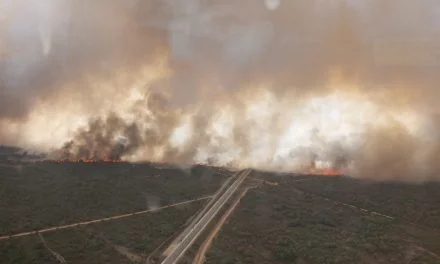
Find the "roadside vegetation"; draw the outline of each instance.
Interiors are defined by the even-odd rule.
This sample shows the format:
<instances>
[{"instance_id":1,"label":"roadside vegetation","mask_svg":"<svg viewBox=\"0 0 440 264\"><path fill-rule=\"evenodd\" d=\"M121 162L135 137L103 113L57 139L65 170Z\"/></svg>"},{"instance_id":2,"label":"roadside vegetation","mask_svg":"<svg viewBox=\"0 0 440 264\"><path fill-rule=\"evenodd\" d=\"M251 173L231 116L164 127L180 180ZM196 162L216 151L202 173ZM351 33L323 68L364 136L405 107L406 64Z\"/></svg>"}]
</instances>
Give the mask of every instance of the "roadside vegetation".
<instances>
[{"instance_id":1,"label":"roadside vegetation","mask_svg":"<svg viewBox=\"0 0 440 264\"><path fill-rule=\"evenodd\" d=\"M37 234L0 240L0 263L26 264L31 263L59 263L55 255L59 254L68 263L101 263L118 264L144 262L152 251L181 229L186 222L207 200L199 200L155 211L158 208L211 195L215 192L230 173L216 168L199 166L181 167L153 164L107 163L63 163L47 162L25 163L4 159L0 164L0 236L8 235L51 227L71 224L146 210L153 211L119 219L42 233L41 237Z\"/></svg>"},{"instance_id":2,"label":"roadside vegetation","mask_svg":"<svg viewBox=\"0 0 440 264\"><path fill-rule=\"evenodd\" d=\"M154 208L211 194L217 190L226 177L213 168L195 166L186 168L162 167L156 167L150 164L139 164L117 163L113 164L99 163L68 163L64 164L46 163L36 163L31 165L14 167L1 167L0 190L0 236L15 233L35 230L48 227L68 224Z\"/></svg>"},{"instance_id":3,"label":"roadside vegetation","mask_svg":"<svg viewBox=\"0 0 440 264\"><path fill-rule=\"evenodd\" d=\"M367 264L376 263L409 263L413 264L440 263L440 231L423 225L412 224L405 220L409 214L393 219L373 214L369 211L335 202L346 196L339 197L337 187L345 187L339 190L342 194L351 192L351 197L359 197L359 186L365 186L365 182L349 179L329 178L317 177L297 182L298 178L290 176L271 176L263 178L278 181L279 186L267 185L250 191L242 200L236 211L226 223L207 254L207 263L310 263L363 263ZM380 184L380 188L386 197L395 197L387 200L387 205L370 205L369 209L380 211L387 208L398 208L391 211L399 217L407 204L402 202L415 196L414 194L430 191L433 193L421 196L415 203L424 208L435 202L436 193L434 188L421 185L407 188L403 184L400 189L397 184ZM369 201L381 199L376 192L363 192L363 198ZM329 186L332 186L334 200L324 198L328 193ZM359 201L345 198L344 202L362 205ZM336 185L340 181L347 181L345 185ZM426 211L426 216L432 212ZM436 202L438 206L440 198Z\"/></svg>"}]
</instances>

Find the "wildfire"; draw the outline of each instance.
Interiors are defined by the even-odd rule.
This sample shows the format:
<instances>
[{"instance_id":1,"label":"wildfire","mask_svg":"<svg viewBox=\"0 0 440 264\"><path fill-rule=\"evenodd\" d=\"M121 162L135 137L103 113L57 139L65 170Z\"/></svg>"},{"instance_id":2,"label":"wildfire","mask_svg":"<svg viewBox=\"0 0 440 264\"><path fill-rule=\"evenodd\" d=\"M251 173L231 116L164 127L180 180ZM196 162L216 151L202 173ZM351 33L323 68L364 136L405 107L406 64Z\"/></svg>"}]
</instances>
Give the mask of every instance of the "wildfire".
<instances>
[{"instance_id":1,"label":"wildfire","mask_svg":"<svg viewBox=\"0 0 440 264\"><path fill-rule=\"evenodd\" d=\"M313 175L326 176L340 176L344 175L343 171L338 169L332 168L324 168L326 169L312 170L307 172L307 174Z\"/></svg>"},{"instance_id":2,"label":"wildfire","mask_svg":"<svg viewBox=\"0 0 440 264\"><path fill-rule=\"evenodd\" d=\"M385 105L368 94L362 93L357 83L331 80L321 92L298 94L293 90L279 95L272 83L256 83L234 91L235 99L230 96L207 97L187 105L174 104L166 92L154 91L154 84L169 77L167 62L146 66L132 73L137 78L131 78L131 73L118 75L102 84L100 80L91 80L104 88L107 93L99 89L99 94L106 94L105 100L100 99L92 110L84 105L79 93L63 97L63 93L37 105L27 122L22 124L8 123L9 131L22 135L23 145L55 149L52 157L55 163L118 163L123 161L213 165L221 167L250 168L288 172L300 172L313 175L337 176L351 174L348 170L344 173L335 167L346 166L344 161L365 145L366 139L377 138L370 135L370 131L393 131L399 129L417 137L422 123L418 114L410 109ZM320 161L310 168L303 168L312 161ZM377 148L370 151L376 151L380 154L381 149Z\"/></svg>"},{"instance_id":3,"label":"wildfire","mask_svg":"<svg viewBox=\"0 0 440 264\"><path fill-rule=\"evenodd\" d=\"M320 176L341 176L346 175L346 174L342 168L337 168L333 166L330 164L323 165L318 162L315 161L312 165L307 167L303 169L301 174L313 175Z\"/></svg>"},{"instance_id":4,"label":"wildfire","mask_svg":"<svg viewBox=\"0 0 440 264\"><path fill-rule=\"evenodd\" d=\"M103 160L85 159L81 159L77 160L53 160L52 162L59 164L70 163L120 163L124 161L120 160L109 160L107 159Z\"/></svg>"},{"instance_id":5,"label":"wildfire","mask_svg":"<svg viewBox=\"0 0 440 264\"><path fill-rule=\"evenodd\" d=\"M270 87L263 87L259 89L252 89L249 94L240 99L240 104L219 100L218 104L224 106L217 112L206 112L202 119L200 113L186 109L180 109L174 112L170 111L165 115L151 105L148 97L143 101L147 107L119 113L117 118L104 118L79 131L78 136L69 146L68 151L54 156L56 163L117 163L123 160L131 162L141 162L145 161L196 164L208 164L217 166L285 171L299 171L306 174L332 176L351 174L337 169L351 153L362 145L369 129L381 129L392 127L388 124L402 123L401 127L411 131L418 127L418 122L411 122L392 111L386 112L380 106L356 93L344 92L334 92L297 101L290 97L280 98L270 91ZM139 118L128 118L129 122L124 119L130 114ZM109 159L116 154L121 160ZM315 161L314 165L305 168L311 161ZM56 157L69 157L68 160L61 160Z\"/></svg>"}]
</instances>

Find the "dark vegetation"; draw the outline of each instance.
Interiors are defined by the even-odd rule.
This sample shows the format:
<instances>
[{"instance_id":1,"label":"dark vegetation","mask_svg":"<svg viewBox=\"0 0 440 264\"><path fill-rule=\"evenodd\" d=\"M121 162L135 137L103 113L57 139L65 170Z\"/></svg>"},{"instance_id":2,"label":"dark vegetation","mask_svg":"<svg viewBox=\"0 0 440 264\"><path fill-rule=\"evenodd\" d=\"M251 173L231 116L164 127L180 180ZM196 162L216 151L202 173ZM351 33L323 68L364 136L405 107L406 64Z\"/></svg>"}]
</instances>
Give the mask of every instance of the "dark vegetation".
<instances>
[{"instance_id":1,"label":"dark vegetation","mask_svg":"<svg viewBox=\"0 0 440 264\"><path fill-rule=\"evenodd\" d=\"M408 221L434 228L440 228L440 183L433 183L433 182L414 184L396 183L382 183L363 180L362 181L346 177L338 177L334 178L324 177L316 177L310 180L297 182L296 186L301 189L306 191L313 192L326 197L336 199L343 202L352 204L393 216L397 216Z\"/></svg>"},{"instance_id":2,"label":"dark vegetation","mask_svg":"<svg viewBox=\"0 0 440 264\"><path fill-rule=\"evenodd\" d=\"M28 264L54 264L58 263L56 260L44 246L37 236L30 237L18 238L13 240L7 241L0 241L0 263L5 264L25 263Z\"/></svg>"},{"instance_id":3,"label":"dark vegetation","mask_svg":"<svg viewBox=\"0 0 440 264\"><path fill-rule=\"evenodd\" d=\"M69 263L77 263L92 264L96 263L121 264L137 262L144 263L149 255L163 242L181 228L188 219L201 207L203 202L197 202L142 215L70 229L61 230L43 234L48 246L63 257ZM55 258L44 247L37 235L5 241L0 241L0 263L56 263Z\"/></svg>"},{"instance_id":4,"label":"dark vegetation","mask_svg":"<svg viewBox=\"0 0 440 264\"><path fill-rule=\"evenodd\" d=\"M413 264L432 263L440 263L440 230L427 227L423 221L421 225L408 223L407 219L411 218L407 208L408 204L407 199L413 203L413 210L425 208L425 216L432 215L428 208L435 208L440 202L438 185L434 183L416 186L401 184L376 184L350 179L327 177L315 177L297 182L298 178L286 176L280 177L264 175L265 179L280 182L278 186L265 185L257 189L250 190L241 202L236 211L225 225L207 255L207 263L317 263L363 263L367 264L380 263L409 263ZM345 202L357 205L364 205L359 201L376 201L375 205L370 203L368 208L394 214L399 217L392 219L372 214L366 211L324 199L324 196L331 194L333 200L344 199ZM380 189L385 198L381 198L377 192L359 191L367 186L372 190Z\"/></svg>"},{"instance_id":5,"label":"dark vegetation","mask_svg":"<svg viewBox=\"0 0 440 264\"><path fill-rule=\"evenodd\" d=\"M225 224L207 255L206 263L301 263L305 264L338 263L389 263L404 264L440 263L440 183L410 184L380 183L341 177L327 177L282 175L271 173L257 173L252 176L280 184L276 186L265 184L258 188L249 190L234 213ZM185 167L151 164L107 163L80 163L24 162L19 159L10 159L10 152L16 153L16 157L26 157L19 149L9 149L0 146L0 236L149 209L213 194L230 173L217 168L199 166ZM144 263L150 254L164 242L181 230L183 226L204 204L205 200L126 218L45 233L43 237L51 249L64 257L68 263L92 264L97 263ZM54 257L37 235L0 240L0 263L58 263ZM189 263L203 239L199 240L183 261ZM163 247L153 257L158 258ZM372 211L393 217L380 216Z\"/></svg>"},{"instance_id":6,"label":"dark vegetation","mask_svg":"<svg viewBox=\"0 0 440 264\"><path fill-rule=\"evenodd\" d=\"M185 168L169 167L156 167L150 164L105 163L66 163L60 164L43 162L28 165L0 166L0 235L33 230L51 226L67 224L158 207L211 194L217 189L225 178L217 169L198 166Z\"/></svg>"},{"instance_id":7,"label":"dark vegetation","mask_svg":"<svg viewBox=\"0 0 440 264\"><path fill-rule=\"evenodd\" d=\"M19 149L0 148L4 153L0 166L0 236L55 226L69 224L143 210L152 209L209 195L215 192L230 173L219 168L199 166L180 167L161 164L106 163L102 162L87 163L25 162L12 158ZM207 200L202 200L183 205L121 219L84 226L48 232L42 234L50 248L63 256L68 263L131 263L145 260L150 253L163 242L181 229L185 223ZM0 241L0 263L57 263L56 259L44 245L37 234L18 238L12 238Z\"/></svg>"}]
</instances>

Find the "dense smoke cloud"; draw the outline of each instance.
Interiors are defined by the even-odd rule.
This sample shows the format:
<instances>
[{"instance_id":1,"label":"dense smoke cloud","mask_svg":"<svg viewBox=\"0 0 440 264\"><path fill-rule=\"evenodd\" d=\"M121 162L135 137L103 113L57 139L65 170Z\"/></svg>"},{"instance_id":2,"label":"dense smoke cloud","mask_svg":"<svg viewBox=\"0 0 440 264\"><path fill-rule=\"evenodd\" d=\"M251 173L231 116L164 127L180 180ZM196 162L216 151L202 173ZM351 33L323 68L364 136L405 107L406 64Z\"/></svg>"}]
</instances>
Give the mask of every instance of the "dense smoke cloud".
<instances>
[{"instance_id":1,"label":"dense smoke cloud","mask_svg":"<svg viewBox=\"0 0 440 264\"><path fill-rule=\"evenodd\" d=\"M279 5L253 0L234 1L172 0L125 1L121 0L43 0L6 0L0 3L0 81L0 143L13 144L50 151L58 158L150 160L185 163L199 162L242 167L252 167L276 170L296 170L316 166L344 168L352 176L382 179L399 179L420 180L439 178L436 162L440 148L438 111L440 47L440 2L433 0L357 1L353 0L337 1L281 1Z\"/></svg>"}]
</instances>

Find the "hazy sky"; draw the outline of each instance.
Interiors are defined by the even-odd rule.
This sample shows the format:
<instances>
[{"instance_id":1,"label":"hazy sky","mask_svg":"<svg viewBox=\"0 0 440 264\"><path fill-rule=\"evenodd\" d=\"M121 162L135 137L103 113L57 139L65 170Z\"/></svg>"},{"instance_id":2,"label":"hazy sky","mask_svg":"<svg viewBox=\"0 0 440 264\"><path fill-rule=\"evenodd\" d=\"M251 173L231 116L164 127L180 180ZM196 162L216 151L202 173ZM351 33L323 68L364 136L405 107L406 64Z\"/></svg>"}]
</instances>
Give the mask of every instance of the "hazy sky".
<instances>
[{"instance_id":1,"label":"hazy sky","mask_svg":"<svg viewBox=\"0 0 440 264\"><path fill-rule=\"evenodd\" d=\"M265 1L245 0L241 1L223 0L212 1L194 0L177 1L167 0L130 1L118 0L5 0L0 3L0 31L2 54L0 62L0 142L51 151L64 146L69 155L85 157L113 155L144 160L156 159L191 162L210 159L230 162L244 166L256 166L274 169L289 167L298 156L319 156L332 162L354 163L355 171L376 172L387 163L396 165L391 168L424 167L428 172L413 172L420 178L432 177L437 147L425 151L426 137L437 146L438 102L438 64L440 57L440 2L432 0L308 1L283 0L273 8L267 8ZM324 134L318 144L312 133L316 127ZM371 113L382 116L387 126L381 126ZM382 148L382 142L391 142L396 151ZM272 125L262 124L261 120L271 121ZM356 118L356 112L366 113ZM417 153L407 156L406 151ZM320 101L324 108L315 105Z\"/></svg>"}]
</instances>

